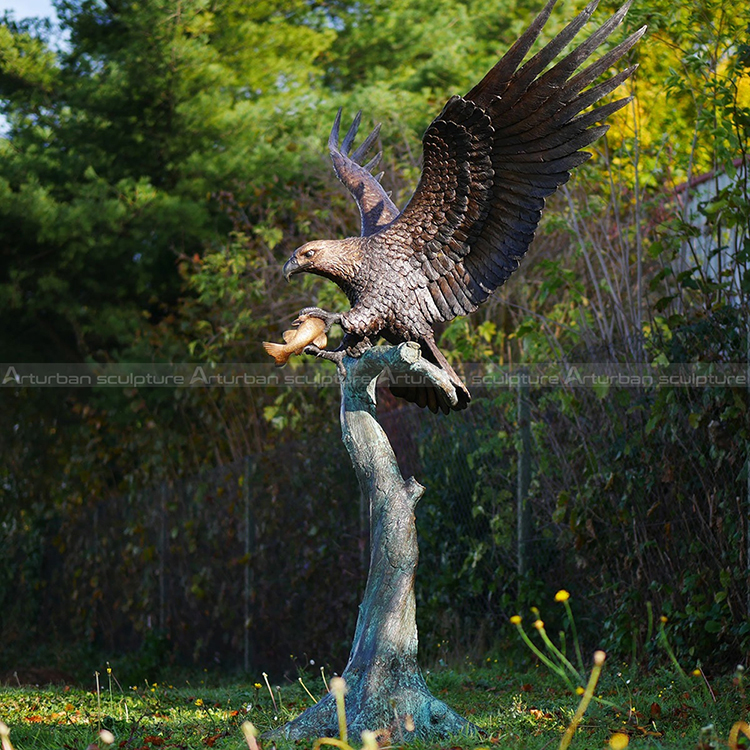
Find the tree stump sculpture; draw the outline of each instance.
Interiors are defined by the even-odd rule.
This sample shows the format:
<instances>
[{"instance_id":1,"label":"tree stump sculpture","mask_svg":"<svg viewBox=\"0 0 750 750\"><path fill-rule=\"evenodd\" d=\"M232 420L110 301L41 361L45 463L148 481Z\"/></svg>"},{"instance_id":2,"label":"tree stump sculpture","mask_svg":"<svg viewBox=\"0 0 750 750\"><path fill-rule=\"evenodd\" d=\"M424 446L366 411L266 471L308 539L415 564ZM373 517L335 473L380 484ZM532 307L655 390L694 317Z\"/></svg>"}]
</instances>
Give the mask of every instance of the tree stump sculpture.
<instances>
[{"instance_id":1,"label":"tree stump sculpture","mask_svg":"<svg viewBox=\"0 0 750 750\"><path fill-rule=\"evenodd\" d=\"M363 730L387 731L396 739L439 737L477 729L430 693L417 662L418 641L414 584L418 558L418 549L414 510L425 489L412 477L404 481L387 437L375 417L375 390L378 377L385 370L396 376L416 376L427 380L445 393L449 400L455 401L456 395L448 374L421 358L419 344L405 343L395 347L374 347L359 358L344 358L346 377L342 383L341 425L343 441L349 453L363 493L369 498L371 554L368 578L348 663L342 675L347 684L346 707L348 731L357 740ZM338 729L335 698L329 692L322 700L277 731L290 740L337 735Z\"/></svg>"}]
</instances>

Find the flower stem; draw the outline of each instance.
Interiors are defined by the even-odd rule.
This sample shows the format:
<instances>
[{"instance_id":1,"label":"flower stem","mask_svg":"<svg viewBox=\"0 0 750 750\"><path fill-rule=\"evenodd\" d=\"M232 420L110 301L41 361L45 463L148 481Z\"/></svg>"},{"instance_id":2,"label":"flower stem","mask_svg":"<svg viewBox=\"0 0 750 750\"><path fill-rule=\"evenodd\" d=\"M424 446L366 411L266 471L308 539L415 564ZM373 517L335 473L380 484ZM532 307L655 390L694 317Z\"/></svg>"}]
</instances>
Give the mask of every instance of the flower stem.
<instances>
[{"instance_id":1,"label":"flower stem","mask_svg":"<svg viewBox=\"0 0 750 750\"><path fill-rule=\"evenodd\" d=\"M570 724L566 730L562 738L559 746L559 750L566 750L570 744L574 733L590 703L604 663L607 655L602 651L596 651L594 655L594 663L589 680L579 705Z\"/></svg>"},{"instance_id":2,"label":"flower stem","mask_svg":"<svg viewBox=\"0 0 750 750\"><path fill-rule=\"evenodd\" d=\"M689 682L686 674L679 663L670 645L666 634L664 621L660 621L659 633L659 637L666 652L684 683L689 684Z\"/></svg>"},{"instance_id":3,"label":"flower stem","mask_svg":"<svg viewBox=\"0 0 750 750\"><path fill-rule=\"evenodd\" d=\"M547 634L544 627L539 627L538 630L543 641L550 652L559 659L562 664L569 669L577 681L582 681L584 672L581 670L580 674L571 663L552 641Z\"/></svg>"},{"instance_id":4,"label":"flower stem","mask_svg":"<svg viewBox=\"0 0 750 750\"><path fill-rule=\"evenodd\" d=\"M528 636L520 623L516 623L515 625L518 630L521 637L524 642L535 655L549 668L557 674L570 685L570 681L564 669L563 669L548 658L531 640Z\"/></svg>"},{"instance_id":5,"label":"flower stem","mask_svg":"<svg viewBox=\"0 0 750 750\"><path fill-rule=\"evenodd\" d=\"M575 648L577 660L579 665L580 675L584 675L585 671L584 664L580 647L580 643L578 637L575 622L569 602L566 599L563 603L566 610L569 620Z\"/></svg>"},{"instance_id":6,"label":"flower stem","mask_svg":"<svg viewBox=\"0 0 750 750\"><path fill-rule=\"evenodd\" d=\"M345 708L345 701L346 685L343 679L339 677L336 677L331 680L331 691L335 696L339 728L340 741L345 744L348 742L347 726Z\"/></svg>"}]
</instances>

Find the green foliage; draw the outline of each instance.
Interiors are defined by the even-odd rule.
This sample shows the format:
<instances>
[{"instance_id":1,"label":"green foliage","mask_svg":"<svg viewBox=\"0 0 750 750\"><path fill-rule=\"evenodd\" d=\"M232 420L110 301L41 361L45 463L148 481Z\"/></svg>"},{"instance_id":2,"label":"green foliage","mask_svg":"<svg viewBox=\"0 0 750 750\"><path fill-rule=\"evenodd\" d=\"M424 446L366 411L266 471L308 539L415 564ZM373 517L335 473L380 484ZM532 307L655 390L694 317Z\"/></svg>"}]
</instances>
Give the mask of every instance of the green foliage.
<instances>
[{"instance_id":1,"label":"green foliage","mask_svg":"<svg viewBox=\"0 0 750 750\"><path fill-rule=\"evenodd\" d=\"M334 448L335 463L330 461L329 436L315 452L310 445L266 455L249 474L243 463L186 482L100 499L88 494L46 511L43 519L35 509L19 510L15 519L6 513L7 522L27 525L21 535L9 525L4 528L2 570L15 570L14 578L0 581L0 598L5 624L1 658L7 664L16 653L33 662L39 638L53 641L62 652L84 632L91 642L113 654L124 649L136 651L123 671L125 680L153 679L170 659L185 663L221 663L236 669L238 653L243 655L247 627L251 659L262 658L267 669L286 666L290 649L342 661L346 655L364 575L358 535L339 536L340 527L357 531L356 481L352 472L341 472L337 467L345 461L343 447ZM329 576L333 566L340 585L326 597L317 596L316 579ZM303 610L310 619L302 638L296 619ZM210 563L214 559L225 560L220 568ZM299 550L299 555L288 555L289 546ZM291 469L279 476L278 465Z\"/></svg>"},{"instance_id":2,"label":"green foliage","mask_svg":"<svg viewBox=\"0 0 750 750\"><path fill-rule=\"evenodd\" d=\"M465 416L459 415L448 425L434 425L432 420L424 420L420 440L420 461L427 492L417 511L420 552L420 567L417 580L418 611L425 650L432 658L453 657L476 647L476 638L489 638L489 630L500 625L500 616L515 603L517 586L514 547L515 514L512 491L515 474L515 452L512 440L502 428L512 429L515 406L513 394L493 402L476 402ZM469 510L459 499L472 498Z\"/></svg>"}]
</instances>

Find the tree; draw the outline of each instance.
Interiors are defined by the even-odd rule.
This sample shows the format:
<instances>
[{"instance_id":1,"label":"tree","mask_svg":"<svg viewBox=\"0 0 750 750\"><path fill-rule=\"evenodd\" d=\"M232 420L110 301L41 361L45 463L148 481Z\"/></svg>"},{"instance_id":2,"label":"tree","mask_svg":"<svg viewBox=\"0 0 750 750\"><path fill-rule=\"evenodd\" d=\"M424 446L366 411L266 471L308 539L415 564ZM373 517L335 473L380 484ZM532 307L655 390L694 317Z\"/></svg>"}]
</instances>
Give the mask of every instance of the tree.
<instances>
[{"instance_id":1,"label":"tree","mask_svg":"<svg viewBox=\"0 0 750 750\"><path fill-rule=\"evenodd\" d=\"M3 76L0 91L11 129L3 145L0 203L6 259L0 294L5 317L3 346L6 356L68 361L90 356L110 356L130 343L144 313L159 318L174 304L182 288L175 261L221 243L230 227L213 195L221 188L247 178L246 156L264 137L264 118L256 115L266 89L285 92L275 99L292 98L310 72L310 63L330 42L331 32L316 31L294 20L301 4L254 4L251 12L241 12L239 3L212 4L200 1L106 4L85 0L58 4L63 29L70 34L69 49L55 53L49 47L49 32L42 27L7 20L2 28ZM294 48L294 67L281 53ZM262 68L251 63L259 56L265 60Z\"/></svg>"}]
</instances>

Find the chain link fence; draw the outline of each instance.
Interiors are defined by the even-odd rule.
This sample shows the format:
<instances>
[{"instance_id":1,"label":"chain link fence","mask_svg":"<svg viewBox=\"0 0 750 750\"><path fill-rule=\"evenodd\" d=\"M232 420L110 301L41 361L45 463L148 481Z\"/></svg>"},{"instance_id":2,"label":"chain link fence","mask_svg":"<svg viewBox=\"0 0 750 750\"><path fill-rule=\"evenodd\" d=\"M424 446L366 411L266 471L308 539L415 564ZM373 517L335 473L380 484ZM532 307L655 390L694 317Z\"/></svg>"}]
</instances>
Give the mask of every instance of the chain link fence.
<instances>
[{"instance_id":1,"label":"chain link fence","mask_svg":"<svg viewBox=\"0 0 750 750\"><path fill-rule=\"evenodd\" d=\"M405 476L413 476L427 488L416 510L420 550L416 587L422 658L426 663L482 654L507 630L507 619L521 603L542 605L557 588L569 588L587 601L578 632L607 638L626 651L642 647L647 627L629 613L666 606L693 614L698 635L726 627L728 650L738 641L745 614L746 530L741 451L717 438L715 428L685 433L676 417L665 418L663 433L639 431L638 401L655 404L656 394L624 390L620 400L602 401L591 392L577 395L586 401L568 418L545 389L498 388L476 395L470 409L443 417L406 405L380 414ZM312 660L342 670L349 650L368 567L368 514L336 424L331 429L192 477L86 501L51 512L33 528L3 524L1 544L2 649L13 654L31 640L90 643L105 653L131 653L134 672L151 673L176 661L235 670L283 672ZM578 467L570 463L570 439L590 442ZM707 585L726 592L721 600L693 600ZM691 473L678 469L685 456L696 456ZM616 417L632 421L601 432ZM692 413L708 396L696 392ZM596 457L610 461L605 474Z\"/></svg>"},{"instance_id":2,"label":"chain link fence","mask_svg":"<svg viewBox=\"0 0 750 750\"><path fill-rule=\"evenodd\" d=\"M84 638L107 652L135 652L142 668L163 662L165 653L198 664L220 664L242 669L285 669L301 658L344 665L368 568L369 518L336 425L324 435L317 434L177 482L166 482L65 507L34 531L4 528L5 568L20 573L3 585L4 643L9 652L33 630L67 640ZM489 459L481 455L484 432L496 429L491 408L480 401L464 412L439 417L414 407L396 408L381 415L405 476L413 476L428 488L417 510L421 557L417 586L421 629L426 650L443 645L460 630L462 639L482 619L499 613L493 592L481 590L476 564L512 572L516 566L514 507L515 468L511 460L492 481L508 483L500 497L491 500L493 514L501 508L509 526L498 530L478 495Z\"/></svg>"}]
</instances>

